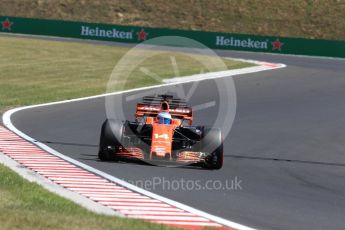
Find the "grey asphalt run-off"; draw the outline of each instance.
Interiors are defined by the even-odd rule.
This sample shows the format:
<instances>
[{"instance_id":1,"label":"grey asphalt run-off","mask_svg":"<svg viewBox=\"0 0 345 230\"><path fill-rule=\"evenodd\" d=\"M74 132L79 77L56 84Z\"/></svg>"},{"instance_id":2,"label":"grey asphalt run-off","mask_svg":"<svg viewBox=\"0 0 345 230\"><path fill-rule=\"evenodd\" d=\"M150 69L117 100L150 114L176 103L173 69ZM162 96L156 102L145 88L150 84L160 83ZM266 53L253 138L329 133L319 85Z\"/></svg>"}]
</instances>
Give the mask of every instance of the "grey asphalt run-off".
<instances>
[{"instance_id":1,"label":"grey asphalt run-off","mask_svg":"<svg viewBox=\"0 0 345 230\"><path fill-rule=\"evenodd\" d=\"M148 186L150 191L215 215L252 227L263 229L342 229L345 224L344 214L345 210L345 102L345 60L299 57L225 51L217 51L222 56L251 59L287 64L286 68L234 77L237 94L237 113L231 133L224 141L224 168L212 171L193 168L173 168L159 167L129 163L102 162L97 159L97 149L101 125L106 117L104 97L82 101L33 108L20 111L12 115L12 122L21 131L66 155L116 177L129 181L138 182L157 180L194 180L203 185L210 180L218 180L222 182L240 181L240 187L225 190L207 189L203 190L167 189L160 185L154 187ZM217 92L209 91L210 81L203 81L191 99L190 104L201 104L208 98L217 97ZM211 108L195 112L195 124L212 124L213 120ZM129 101L125 109L128 119L133 119L134 108L136 101ZM183 86L190 87L190 82Z\"/></svg>"}]
</instances>

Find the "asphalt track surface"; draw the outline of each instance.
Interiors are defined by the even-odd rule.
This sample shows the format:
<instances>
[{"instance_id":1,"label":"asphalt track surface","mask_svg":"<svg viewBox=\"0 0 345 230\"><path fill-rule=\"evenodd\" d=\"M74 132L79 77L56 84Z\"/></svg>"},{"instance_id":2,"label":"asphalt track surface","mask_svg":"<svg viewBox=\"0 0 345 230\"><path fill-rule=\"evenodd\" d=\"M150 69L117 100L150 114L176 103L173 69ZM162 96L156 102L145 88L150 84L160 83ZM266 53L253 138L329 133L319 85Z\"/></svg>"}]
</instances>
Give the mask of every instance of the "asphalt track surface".
<instances>
[{"instance_id":1,"label":"asphalt track surface","mask_svg":"<svg viewBox=\"0 0 345 230\"><path fill-rule=\"evenodd\" d=\"M343 229L345 225L345 141L345 60L325 59L219 51L219 55L283 63L288 66L282 69L262 72L234 77L237 94L237 113L231 133L224 139L225 158L224 167L220 170L211 171L192 168L170 168L141 165L130 163L100 162L97 158L97 148L101 124L106 117L104 98L100 98L70 103L33 108L15 113L12 117L13 124L20 130L34 138L45 143L60 152L75 159L119 178L139 182L145 180L152 181L155 176L169 181L176 180L198 180L203 185L208 180L219 180L223 182L236 179L242 181L236 190L222 190L208 189L204 190L166 189L162 185L148 186L148 190L218 216L252 227L263 229ZM218 97L217 93L209 90L213 82L203 81L191 99L191 104L200 104L208 99ZM212 112L216 107L199 111L194 114L197 123L213 124ZM123 109L130 120L134 112L134 106L137 101L132 100ZM183 86L190 88L190 83Z\"/></svg>"}]
</instances>

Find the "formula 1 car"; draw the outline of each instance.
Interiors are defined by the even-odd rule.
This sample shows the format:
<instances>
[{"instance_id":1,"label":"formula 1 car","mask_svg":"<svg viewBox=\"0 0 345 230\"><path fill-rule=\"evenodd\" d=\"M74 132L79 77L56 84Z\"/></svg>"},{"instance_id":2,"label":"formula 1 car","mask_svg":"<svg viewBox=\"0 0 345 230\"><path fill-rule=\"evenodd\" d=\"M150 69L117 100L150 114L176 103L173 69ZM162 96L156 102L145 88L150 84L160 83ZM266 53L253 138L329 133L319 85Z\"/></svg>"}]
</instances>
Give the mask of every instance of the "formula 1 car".
<instances>
[{"instance_id":1,"label":"formula 1 car","mask_svg":"<svg viewBox=\"0 0 345 230\"><path fill-rule=\"evenodd\" d=\"M192 108L188 106L184 100L175 98L170 95L160 95L156 96L148 96L144 97L142 102L137 104L135 115L136 121L121 121L113 119L108 119L104 121L101 131L98 157L102 161L117 160L141 160L145 162L168 162L176 164L195 165L210 169L220 169L223 164L223 148L222 137L220 129L210 128L202 126L192 126ZM171 113L171 122L167 124L158 122L157 116L162 112Z\"/></svg>"}]
</instances>

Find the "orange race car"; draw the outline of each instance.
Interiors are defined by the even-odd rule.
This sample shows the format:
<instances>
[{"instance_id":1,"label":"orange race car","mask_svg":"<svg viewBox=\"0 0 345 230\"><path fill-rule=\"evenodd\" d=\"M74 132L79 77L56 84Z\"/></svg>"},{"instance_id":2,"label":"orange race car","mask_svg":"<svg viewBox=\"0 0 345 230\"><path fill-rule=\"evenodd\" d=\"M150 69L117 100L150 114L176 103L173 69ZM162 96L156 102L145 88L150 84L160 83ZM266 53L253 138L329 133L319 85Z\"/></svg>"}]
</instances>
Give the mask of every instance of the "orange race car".
<instances>
[{"instance_id":1,"label":"orange race car","mask_svg":"<svg viewBox=\"0 0 345 230\"><path fill-rule=\"evenodd\" d=\"M222 137L220 129L210 128L202 126L192 126L192 108L188 106L184 100L175 98L171 95L145 96L142 102L137 104L135 116L137 120L123 122L118 120L108 119L102 125L98 156L100 160L104 161L113 160L141 160L146 162L164 164L176 164L199 165L205 168L214 169L220 169L223 164L223 148Z\"/></svg>"}]
</instances>

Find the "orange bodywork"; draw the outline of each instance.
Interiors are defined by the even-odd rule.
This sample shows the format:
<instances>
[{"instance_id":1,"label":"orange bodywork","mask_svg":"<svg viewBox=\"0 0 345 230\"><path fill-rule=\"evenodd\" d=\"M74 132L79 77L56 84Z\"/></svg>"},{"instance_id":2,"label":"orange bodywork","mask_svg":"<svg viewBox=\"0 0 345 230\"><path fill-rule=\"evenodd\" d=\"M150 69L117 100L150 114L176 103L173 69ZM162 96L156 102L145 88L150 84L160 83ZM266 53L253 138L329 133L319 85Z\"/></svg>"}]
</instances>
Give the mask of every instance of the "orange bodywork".
<instances>
[{"instance_id":1,"label":"orange bodywork","mask_svg":"<svg viewBox=\"0 0 345 230\"><path fill-rule=\"evenodd\" d=\"M178 162L184 163L193 162L199 162L201 158L200 152L193 152L187 151L183 151L182 153L181 151L176 160Z\"/></svg>"},{"instance_id":2,"label":"orange bodywork","mask_svg":"<svg viewBox=\"0 0 345 230\"><path fill-rule=\"evenodd\" d=\"M171 124L170 125L164 124L159 124L156 119L152 117L148 117L147 119L146 117L146 124L151 124L152 126L152 137L150 154L150 158L151 160L153 154L158 157L162 158L166 158L168 157L170 161L172 158L171 154L172 150L172 144L173 140L174 130L177 126L181 125L181 120L177 119L173 119Z\"/></svg>"},{"instance_id":3,"label":"orange bodywork","mask_svg":"<svg viewBox=\"0 0 345 230\"><path fill-rule=\"evenodd\" d=\"M170 125L154 123L152 126L152 138L151 145L150 158L151 160L153 155L154 155L160 158L168 158L170 161L172 158L171 152L172 148L172 144L174 131L175 126L174 125Z\"/></svg>"},{"instance_id":4,"label":"orange bodywork","mask_svg":"<svg viewBox=\"0 0 345 230\"><path fill-rule=\"evenodd\" d=\"M164 101L159 105L155 105L137 104L136 112L134 117L138 118L146 116L145 123L152 125L152 134L150 154L150 161L154 157L159 158L163 158L168 160L172 160L172 149L173 137L175 128L181 125L183 120L187 121L189 125L192 125L192 110L190 107L174 108L175 109L170 108L169 103ZM169 112L173 118L171 124L159 124L156 116L161 112Z\"/></svg>"},{"instance_id":5,"label":"orange bodywork","mask_svg":"<svg viewBox=\"0 0 345 230\"><path fill-rule=\"evenodd\" d=\"M121 148L117 155L121 157L133 158L140 159L144 160L145 159L143 151L139 148L133 147L127 147L125 148Z\"/></svg>"}]
</instances>

